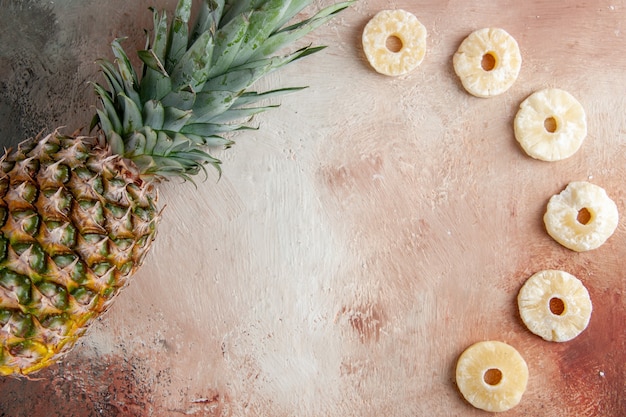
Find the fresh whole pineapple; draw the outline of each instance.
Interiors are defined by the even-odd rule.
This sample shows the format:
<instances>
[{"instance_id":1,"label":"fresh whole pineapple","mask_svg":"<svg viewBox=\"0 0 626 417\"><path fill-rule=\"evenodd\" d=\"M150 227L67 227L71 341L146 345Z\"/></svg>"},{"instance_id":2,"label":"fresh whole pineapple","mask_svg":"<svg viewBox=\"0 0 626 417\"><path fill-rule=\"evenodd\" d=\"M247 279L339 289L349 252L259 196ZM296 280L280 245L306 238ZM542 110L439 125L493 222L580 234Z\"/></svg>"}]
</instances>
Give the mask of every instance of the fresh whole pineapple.
<instances>
[{"instance_id":1,"label":"fresh whole pineapple","mask_svg":"<svg viewBox=\"0 0 626 417\"><path fill-rule=\"evenodd\" d=\"M107 85L93 84L101 103L92 125L96 136L65 135L58 131L26 141L0 158L0 375L17 376L31 374L61 359L84 333L92 321L106 311L144 259L155 237L160 213L157 203L156 185L161 180L174 177L191 178L211 165L219 170L221 162L209 154L210 146L231 146L230 133L250 128L249 117L272 106L258 104L269 97L300 89L284 88L259 93L249 90L257 79L293 61L323 49L309 46L277 56L278 50L296 41L326 22L354 1L350 0L328 6L306 20L291 22L313 0L206 0L201 3L195 25L189 25L192 0L179 0L170 23L166 14L154 11L154 33L145 50L137 52L144 65L140 76L135 72L118 39L111 43L116 62L100 61Z\"/></svg>"}]
</instances>

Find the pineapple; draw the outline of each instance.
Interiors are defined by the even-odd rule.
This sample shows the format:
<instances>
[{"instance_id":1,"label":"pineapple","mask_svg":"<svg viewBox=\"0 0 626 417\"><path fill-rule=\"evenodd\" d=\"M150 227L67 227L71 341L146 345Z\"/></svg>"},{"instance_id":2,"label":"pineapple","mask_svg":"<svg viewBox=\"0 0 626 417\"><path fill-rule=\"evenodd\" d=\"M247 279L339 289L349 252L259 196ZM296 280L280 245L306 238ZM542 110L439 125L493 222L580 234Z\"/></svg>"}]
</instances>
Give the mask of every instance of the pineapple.
<instances>
[{"instance_id":1,"label":"pineapple","mask_svg":"<svg viewBox=\"0 0 626 417\"><path fill-rule=\"evenodd\" d=\"M144 65L140 75L135 72L119 40L111 42L116 64L103 59L100 63L107 85L93 84L101 104L92 124L96 136L65 135L58 131L23 142L16 149L6 151L0 160L0 375L28 375L57 361L65 355L94 320L106 311L144 259L154 239L161 212L157 206L156 186L162 179L177 178L190 179L210 165L220 170L220 161L209 154L210 146L231 146L231 133L249 128L248 118L272 106L258 104L261 100L298 89L286 88L259 93L249 90L256 80L274 70L323 48L309 45L283 55L275 53L323 24L354 1L350 0L328 6L306 20L291 22L313 0L206 0L201 3L195 25L189 25L192 0L179 0L170 23L166 14L154 11L154 33L145 50L137 52Z\"/></svg>"},{"instance_id":2,"label":"pineapple","mask_svg":"<svg viewBox=\"0 0 626 417\"><path fill-rule=\"evenodd\" d=\"M453 58L453 65L455 72L460 79L464 88L471 94L477 97L486 98L495 96L503 93L509 89L517 79L521 68L522 58L518 44L514 38L504 30L499 28L484 28L475 31L463 40Z\"/></svg>"},{"instance_id":3,"label":"pineapple","mask_svg":"<svg viewBox=\"0 0 626 417\"><path fill-rule=\"evenodd\" d=\"M570 157L579 150L587 134L587 126L585 110L581 104L568 92L557 88L548 88L533 93L522 102L514 120L514 131L516 139L527 154L533 158L545 161L557 161Z\"/></svg>"},{"instance_id":4,"label":"pineapple","mask_svg":"<svg viewBox=\"0 0 626 417\"><path fill-rule=\"evenodd\" d=\"M570 182L562 192L551 197L548 203L544 218L545 227L549 235L566 248L579 252L596 249L605 243L617 228L619 217L617 206L602 187L583 181Z\"/></svg>"},{"instance_id":5,"label":"pineapple","mask_svg":"<svg viewBox=\"0 0 626 417\"><path fill-rule=\"evenodd\" d=\"M505 343L498 341L481 341L470 346L461 354L457 362L456 371L456 383L463 397L474 407L491 412L497 412L506 411L518 405L526 388L529 374L526 362L516 349Z\"/></svg>"},{"instance_id":6,"label":"pineapple","mask_svg":"<svg viewBox=\"0 0 626 417\"><path fill-rule=\"evenodd\" d=\"M565 271L555 270L545 270L536 273L527 280L519 291L517 300L521 318L530 331L548 341L561 342L569 341L577 336L588 326L592 310L592 305L588 291L580 280Z\"/></svg>"},{"instance_id":7,"label":"pineapple","mask_svg":"<svg viewBox=\"0 0 626 417\"><path fill-rule=\"evenodd\" d=\"M426 52L427 31L423 24L412 14L400 9L395 10L383 10L377 13L366 25L362 34L362 44L365 55L371 66L378 72L384 75L395 76L407 74L419 66L423 60Z\"/></svg>"}]
</instances>

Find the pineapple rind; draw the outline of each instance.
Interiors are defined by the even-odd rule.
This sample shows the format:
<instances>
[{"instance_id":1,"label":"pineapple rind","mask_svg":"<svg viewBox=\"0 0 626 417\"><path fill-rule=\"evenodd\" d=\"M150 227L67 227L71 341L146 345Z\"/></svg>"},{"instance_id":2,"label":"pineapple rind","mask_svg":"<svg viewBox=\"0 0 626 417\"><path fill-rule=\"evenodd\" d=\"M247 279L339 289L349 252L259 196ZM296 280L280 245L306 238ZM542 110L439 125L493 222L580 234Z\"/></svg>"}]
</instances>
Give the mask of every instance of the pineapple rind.
<instances>
[{"instance_id":1,"label":"pineapple rind","mask_svg":"<svg viewBox=\"0 0 626 417\"><path fill-rule=\"evenodd\" d=\"M567 272L558 270L545 270L533 274L525 283L520 290L517 298L520 317L530 331L548 341L559 342L565 342L575 338L587 328L592 312L592 304L588 291L580 280ZM564 303L564 311L559 315L551 313L549 301L553 298L559 298Z\"/></svg>"},{"instance_id":2,"label":"pineapple rind","mask_svg":"<svg viewBox=\"0 0 626 417\"><path fill-rule=\"evenodd\" d=\"M492 412L506 411L518 405L526 389L529 374L527 364L517 350L508 344L498 341L481 341L470 346L461 354L457 362L456 371L456 383L461 393L470 404L477 408ZM497 385L489 385L484 380L484 375L490 369L498 369L502 374L502 378Z\"/></svg>"},{"instance_id":3,"label":"pineapple rind","mask_svg":"<svg viewBox=\"0 0 626 417\"><path fill-rule=\"evenodd\" d=\"M0 375L25 375L43 368L59 360L83 333L90 322L105 311L141 264L155 236L159 214L156 207L156 195L151 184L143 182L136 173L126 168L123 160L98 147L96 138L68 137L55 132L47 136L27 141L0 158L0 261Z\"/></svg>"},{"instance_id":4,"label":"pineapple rind","mask_svg":"<svg viewBox=\"0 0 626 417\"><path fill-rule=\"evenodd\" d=\"M37 371L59 360L86 331L90 323L106 310L144 260L154 238L159 217L154 184L163 177L181 177L189 180L209 164L220 170L220 161L209 154L208 146L229 146L233 143L227 134L250 128L249 118L274 106L260 103L270 97L295 91L301 88L282 88L259 93L249 90L257 79L296 60L317 52L324 48L309 45L283 55L272 56L279 49L300 39L355 1L349 0L324 8L308 19L285 26L313 0L208 0L201 2L197 23L189 29L192 0L179 0L169 26L166 14L153 11L154 37L138 55L144 64L139 77L118 38L111 43L115 62L99 61L107 88L94 83L94 89L101 102L90 128L98 128L96 137L63 136L57 131L45 137L27 141L0 158L0 375L23 375Z\"/></svg>"}]
</instances>

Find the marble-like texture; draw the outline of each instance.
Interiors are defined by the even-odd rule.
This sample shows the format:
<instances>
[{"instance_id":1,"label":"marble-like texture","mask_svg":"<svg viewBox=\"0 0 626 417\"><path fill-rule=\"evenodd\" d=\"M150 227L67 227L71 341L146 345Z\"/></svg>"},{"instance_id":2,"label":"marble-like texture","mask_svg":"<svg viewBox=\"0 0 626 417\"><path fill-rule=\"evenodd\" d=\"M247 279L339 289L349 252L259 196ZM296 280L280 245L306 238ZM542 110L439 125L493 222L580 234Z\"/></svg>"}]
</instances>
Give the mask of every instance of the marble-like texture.
<instances>
[{"instance_id":1,"label":"marble-like texture","mask_svg":"<svg viewBox=\"0 0 626 417\"><path fill-rule=\"evenodd\" d=\"M299 416L483 416L462 399L454 383L454 365L461 351L478 340L497 339L515 346L528 363L531 378L521 403L507 416L626 416L625 231L623 220L605 246L588 253L574 253L556 244L545 232L541 219L548 198L574 180L588 180L604 187L622 212L626 212L625 169L626 1L571 1L361 0L306 40L329 47L264 79L257 88L309 85L308 89L279 99L280 107L255 119L260 129L241 134L235 147L217 155L224 160L224 174L219 182L214 175L196 187L174 181L162 185L163 222L152 253L134 281L63 363L36 374L33 381L0 380L0 416ZM113 37L128 36L127 45L144 46L143 29L152 26L148 6L173 8L175 1L0 1L0 144L7 146L28 135L63 124L71 130L88 125L95 100L86 81L98 76L95 58L109 55L108 44ZM517 107L533 90L555 86L573 93L588 111L589 135L578 153L566 161L547 163L526 157L513 138L512 123ZM547 343L525 329L516 310L515 297L526 277L544 268L561 268L577 276L588 288L595 308L588 329L570 343ZM518 40L524 61L517 83L502 96L481 100L464 92L450 61L460 41L475 28L501 26ZM384 77L368 67L360 46L360 32L376 11L398 7L413 12L429 30L427 57L417 70L400 78Z\"/></svg>"}]
</instances>

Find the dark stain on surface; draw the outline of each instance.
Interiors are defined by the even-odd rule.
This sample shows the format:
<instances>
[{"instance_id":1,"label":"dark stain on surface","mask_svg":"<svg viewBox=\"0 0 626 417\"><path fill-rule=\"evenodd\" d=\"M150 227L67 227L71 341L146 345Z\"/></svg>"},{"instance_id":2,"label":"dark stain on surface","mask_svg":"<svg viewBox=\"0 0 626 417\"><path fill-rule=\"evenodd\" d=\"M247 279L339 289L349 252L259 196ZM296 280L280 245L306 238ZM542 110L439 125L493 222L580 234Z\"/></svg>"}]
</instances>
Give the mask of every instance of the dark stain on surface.
<instances>
[{"instance_id":1,"label":"dark stain on surface","mask_svg":"<svg viewBox=\"0 0 626 417\"><path fill-rule=\"evenodd\" d=\"M35 374L31 379L0 378L0 417L143 417L152 415L152 409L155 381L151 381L151 372L145 361L113 356L105 356L96 359L83 357L64 364L59 364Z\"/></svg>"},{"instance_id":2,"label":"dark stain on surface","mask_svg":"<svg viewBox=\"0 0 626 417\"><path fill-rule=\"evenodd\" d=\"M49 132L58 127L65 127L68 134L77 130L86 135L93 115L97 97L88 81L104 82L96 62L100 57L113 61L110 42L117 37L127 38L122 45L129 53L129 57L138 70L139 58L131 51L144 48L146 31L153 27L149 5L160 9L165 6L173 7L173 3L165 0L139 2L80 0L47 1L39 0L0 0L0 147L12 146L43 131Z\"/></svg>"},{"instance_id":3,"label":"dark stain on surface","mask_svg":"<svg viewBox=\"0 0 626 417\"><path fill-rule=\"evenodd\" d=\"M521 262L515 275L507 290L515 295L512 299L518 326L524 339L529 342L538 338L525 327L519 316L516 297L521 285L533 274L544 269L555 269L567 271L581 280L589 292L592 301L593 309L589 325L581 334L571 341L559 343L538 341L535 353L548 358L558 369L557 379L550 384L552 393L564 407L562 415L620 417L626 415L626 355L626 333L623 328L626 321L626 313L624 289L624 277L609 271L622 270L619 266L595 253L576 253L563 248L547 239L545 245L539 245L531 250L527 262ZM536 369L541 373L543 369Z\"/></svg>"},{"instance_id":4,"label":"dark stain on surface","mask_svg":"<svg viewBox=\"0 0 626 417\"><path fill-rule=\"evenodd\" d=\"M351 308L345 307L342 310L341 314L347 317L347 320L351 327L357 334L362 343L372 342L376 342L379 340L382 328L384 324L384 313L378 305L374 304L365 305Z\"/></svg>"},{"instance_id":5,"label":"dark stain on surface","mask_svg":"<svg viewBox=\"0 0 626 417\"><path fill-rule=\"evenodd\" d=\"M572 411L575 415L586 416L626 416L626 362L624 355L626 348L626 335L623 328L626 315L623 293L613 290L596 291L593 287L589 286L590 295L595 303L589 327L575 339L563 345L556 358L562 378L562 383L558 385L562 396L567 399L566 403L572 404Z\"/></svg>"},{"instance_id":6,"label":"dark stain on surface","mask_svg":"<svg viewBox=\"0 0 626 417\"><path fill-rule=\"evenodd\" d=\"M43 129L53 129L55 123L61 123L63 114L69 108L68 97L75 81L73 76L79 64L71 48L60 42L57 19L50 5L34 1L0 1L0 145L8 147L38 133Z\"/></svg>"},{"instance_id":7,"label":"dark stain on surface","mask_svg":"<svg viewBox=\"0 0 626 417\"><path fill-rule=\"evenodd\" d=\"M231 400L228 394L221 393L217 391L211 391L208 396L193 400L191 406L188 410L180 411L182 414L189 415L196 415L210 417L231 417L233 414L231 407Z\"/></svg>"}]
</instances>

